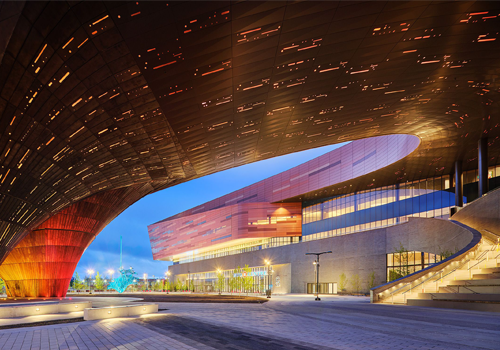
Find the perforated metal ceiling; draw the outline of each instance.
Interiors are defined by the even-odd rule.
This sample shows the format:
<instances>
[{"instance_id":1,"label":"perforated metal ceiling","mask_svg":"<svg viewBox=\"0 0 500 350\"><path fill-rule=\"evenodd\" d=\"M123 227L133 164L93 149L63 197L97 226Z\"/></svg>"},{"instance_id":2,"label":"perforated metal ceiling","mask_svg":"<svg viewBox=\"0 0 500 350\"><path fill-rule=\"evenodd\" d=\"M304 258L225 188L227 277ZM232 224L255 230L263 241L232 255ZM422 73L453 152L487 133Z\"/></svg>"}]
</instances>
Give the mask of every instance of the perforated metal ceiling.
<instances>
[{"instance_id":1,"label":"perforated metal ceiling","mask_svg":"<svg viewBox=\"0 0 500 350\"><path fill-rule=\"evenodd\" d=\"M125 2L54 2L0 3L0 131L0 260L33 227L70 204L99 191L149 182L153 191L217 171L292 152L350 140L393 133L407 133L419 136L423 142L414 154L377 174L377 184L450 173L455 158L465 160L465 169L477 167L477 139L486 135L490 141L490 164L498 161L500 44L500 2L410 2ZM357 182L354 189L363 189L369 178Z\"/></svg>"}]
</instances>

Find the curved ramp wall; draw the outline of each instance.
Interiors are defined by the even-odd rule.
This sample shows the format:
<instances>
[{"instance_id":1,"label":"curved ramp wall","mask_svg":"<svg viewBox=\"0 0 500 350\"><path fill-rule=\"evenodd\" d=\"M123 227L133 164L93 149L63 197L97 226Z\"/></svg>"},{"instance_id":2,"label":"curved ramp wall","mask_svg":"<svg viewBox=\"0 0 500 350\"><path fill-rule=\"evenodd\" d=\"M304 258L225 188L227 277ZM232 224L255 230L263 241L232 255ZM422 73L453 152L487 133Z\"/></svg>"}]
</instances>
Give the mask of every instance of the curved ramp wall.
<instances>
[{"instance_id":1,"label":"curved ramp wall","mask_svg":"<svg viewBox=\"0 0 500 350\"><path fill-rule=\"evenodd\" d=\"M473 201L452 216L452 219L458 221L479 231L484 234L494 234L500 237L500 189L488 192L485 196L484 196Z\"/></svg>"}]
</instances>

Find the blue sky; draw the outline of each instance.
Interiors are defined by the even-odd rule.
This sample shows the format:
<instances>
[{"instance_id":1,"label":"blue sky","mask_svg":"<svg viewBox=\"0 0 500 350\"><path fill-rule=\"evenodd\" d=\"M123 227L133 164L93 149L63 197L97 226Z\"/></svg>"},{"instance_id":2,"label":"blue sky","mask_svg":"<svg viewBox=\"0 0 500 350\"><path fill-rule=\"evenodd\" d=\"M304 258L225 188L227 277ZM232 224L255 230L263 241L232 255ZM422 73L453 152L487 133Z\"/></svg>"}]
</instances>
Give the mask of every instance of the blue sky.
<instances>
[{"instance_id":1,"label":"blue sky","mask_svg":"<svg viewBox=\"0 0 500 350\"><path fill-rule=\"evenodd\" d=\"M338 144L300 152L258 162L231 169L190 181L152 194L143 198L128 208L104 229L84 253L76 269L81 278L86 275L86 270L90 268L104 275L110 267L116 271L119 266L120 236L123 236L123 263L124 267L132 266L141 277L146 272L149 277L156 276L162 276L171 262L153 261L147 229L148 225L193 207L269 177L296 166L344 145Z\"/></svg>"}]
</instances>

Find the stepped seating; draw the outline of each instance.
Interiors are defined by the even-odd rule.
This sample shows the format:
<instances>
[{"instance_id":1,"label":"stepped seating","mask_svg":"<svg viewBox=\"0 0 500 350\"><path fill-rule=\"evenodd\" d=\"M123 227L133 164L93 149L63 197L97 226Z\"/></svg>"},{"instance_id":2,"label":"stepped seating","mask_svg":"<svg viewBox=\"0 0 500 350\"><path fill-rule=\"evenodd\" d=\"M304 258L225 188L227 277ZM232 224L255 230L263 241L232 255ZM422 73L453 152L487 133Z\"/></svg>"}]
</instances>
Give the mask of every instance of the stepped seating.
<instances>
[{"instance_id":1,"label":"stepped seating","mask_svg":"<svg viewBox=\"0 0 500 350\"><path fill-rule=\"evenodd\" d=\"M500 199L500 188L499 188L470 203L452 217L452 222L468 230L473 236L471 242L454 255L437 264L400 279L373 288L371 292L371 301L376 302L420 306L500 312L500 210L498 206Z\"/></svg>"},{"instance_id":2,"label":"stepped seating","mask_svg":"<svg viewBox=\"0 0 500 350\"><path fill-rule=\"evenodd\" d=\"M472 256L459 262L455 262L455 266L436 272L422 281L415 281L396 291L381 302L385 303L446 308L461 308L465 309L500 312L500 250L498 244L483 239L474 252Z\"/></svg>"}]
</instances>

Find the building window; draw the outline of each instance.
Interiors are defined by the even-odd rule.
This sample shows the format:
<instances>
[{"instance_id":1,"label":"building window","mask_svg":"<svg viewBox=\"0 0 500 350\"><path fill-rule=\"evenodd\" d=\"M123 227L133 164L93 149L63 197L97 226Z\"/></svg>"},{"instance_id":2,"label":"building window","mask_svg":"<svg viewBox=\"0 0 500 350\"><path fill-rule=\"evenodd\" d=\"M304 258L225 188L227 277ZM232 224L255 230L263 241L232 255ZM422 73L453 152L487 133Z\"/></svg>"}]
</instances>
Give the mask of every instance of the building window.
<instances>
[{"instance_id":1,"label":"building window","mask_svg":"<svg viewBox=\"0 0 500 350\"><path fill-rule=\"evenodd\" d=\"M387 254L387 282L395 280L421 270L444 259L443 256L425 252L413 251L408 251L404 252L392 253Z\"/></svg>"}]
</instances>

